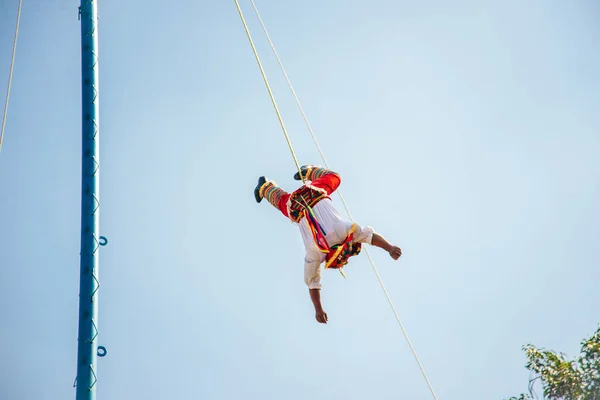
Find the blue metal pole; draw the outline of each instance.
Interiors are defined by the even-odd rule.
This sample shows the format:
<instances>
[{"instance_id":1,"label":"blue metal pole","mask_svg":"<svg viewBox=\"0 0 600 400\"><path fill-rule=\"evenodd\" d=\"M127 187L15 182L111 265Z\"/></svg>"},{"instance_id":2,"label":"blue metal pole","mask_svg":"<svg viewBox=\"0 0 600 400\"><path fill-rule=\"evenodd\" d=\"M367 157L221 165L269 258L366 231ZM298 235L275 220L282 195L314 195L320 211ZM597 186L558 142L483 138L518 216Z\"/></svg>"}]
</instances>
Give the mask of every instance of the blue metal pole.
<instances>
[{"instance_id":1,"label":"blue metal pole","mask_svg":"<svg viewBox=\"0 0 600 400\"><path fill-rule=\"evenodd\" d=\"M82 173L80 278L78 346L76 389L76 400L95 400L96 377L98 324L97 320L98 302L97 292L99 287L98 274L98 250L104 239L99 236L99 100L97 44L98 40L97 21L97 0L81 0L79 10L81 25L82 104Z\"/></svg>"}]
</instances>

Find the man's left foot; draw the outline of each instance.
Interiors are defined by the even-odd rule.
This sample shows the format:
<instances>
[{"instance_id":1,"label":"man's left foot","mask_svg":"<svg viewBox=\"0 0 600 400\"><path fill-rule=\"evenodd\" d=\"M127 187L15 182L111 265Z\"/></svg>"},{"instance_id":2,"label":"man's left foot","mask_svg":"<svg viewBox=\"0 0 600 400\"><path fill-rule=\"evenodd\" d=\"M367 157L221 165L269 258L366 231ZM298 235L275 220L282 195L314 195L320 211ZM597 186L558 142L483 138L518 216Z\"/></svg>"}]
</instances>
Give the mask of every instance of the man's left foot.
<instances>
[{"instance_id":1,"label":"man's left foot","mask_svg":"<svg viewBox=\"0 0 600 400\"><path fill-rule=\"evenodd\" d=\"M265 176L262 176L258 179L258 183L254 190L254 194L256 202L259 203L261 202L263 197L261 195L260 190L262 187L267 181Z\"/></svg>"}]
</instances>

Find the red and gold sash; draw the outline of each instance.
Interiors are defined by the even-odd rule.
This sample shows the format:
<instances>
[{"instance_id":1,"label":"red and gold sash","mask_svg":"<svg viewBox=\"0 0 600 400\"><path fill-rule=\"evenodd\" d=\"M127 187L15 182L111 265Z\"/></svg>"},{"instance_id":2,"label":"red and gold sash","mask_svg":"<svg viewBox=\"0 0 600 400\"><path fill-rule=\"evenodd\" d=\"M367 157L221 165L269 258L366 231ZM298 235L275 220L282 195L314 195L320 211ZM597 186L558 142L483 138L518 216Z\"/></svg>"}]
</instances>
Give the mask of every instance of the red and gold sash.
<instances>
[{"instance_id":1,"label":"red and gold sash","mask_svg":"<svg viewBox=\"0 0 600 400\"><path fill-rule=\"evenodd\" d=\"M315 243L321 252L326 254L325 268L335 269L339 269L341 274L346 277L342 269L348 262L349 258L360 253L362 244L354 241L354 233L358 224L353 224L348 235L342 243L332 246L329 245L326 239L326 233L318 221L314 213L312 208L321 200L329 197L323 190L306 185L292 193L288 205L288 215L291 220L298 223L305 217Z\"/></svg>"},{"instance_id":2,"label":"red and gold sash","mask_svg":"<svg viewBox=\"0 0 600 400\"><path fill-rule=\"evenodd\" d=\"M343 267L348 264L349 258L359 254L361 250L361 243L354 242L354 235L357 225L356 223L353 224L348 235L342 243L330 247L325 237L326 233L318 222L311 208L306 208L304 214L313 237L314 241L321 252L326 254L325 268L338 269L345 278Z\"/></svg>"}]
</instances>

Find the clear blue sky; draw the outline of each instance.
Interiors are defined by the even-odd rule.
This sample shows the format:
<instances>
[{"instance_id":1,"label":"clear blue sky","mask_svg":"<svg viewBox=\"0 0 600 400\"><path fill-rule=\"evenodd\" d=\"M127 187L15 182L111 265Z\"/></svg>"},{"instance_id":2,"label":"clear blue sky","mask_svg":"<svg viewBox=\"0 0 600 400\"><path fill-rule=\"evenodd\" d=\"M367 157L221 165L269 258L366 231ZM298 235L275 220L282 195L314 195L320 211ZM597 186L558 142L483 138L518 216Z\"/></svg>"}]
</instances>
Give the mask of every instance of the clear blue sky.
<instances>
[{"instance_id":1,"label":"clear blue sky","mask_svg":"<svg viewBox=\"0 0 600 400\"><path fill-rule=\"evenodd\" d=\"M372 226L405 250L400 263L374 250L374 259L441 400L500 399L526 391L528 378L521 346L529 342L576 355L580 340L593 332L599 321L600 155L600 8L596 1L398 1L261 1L257 2L330 162L344 177L342 189L358 222ZM100 342L109 352L99 363L98 399L427 399L431 397L364 254L351 261L345 282L335 271L325 272L323 299L331 321L326 327L316 323L303 279L303 248L298 230L267 204L256 205L251 194L257 177L263 173L292 189L294 166L232 1L100 1L101 153L101 233L111 241L101 252ZM0 159L0 400L73 399L76 358L79 263L80 180L80 40L76 1L25 1L5 140ZM320 162L247 2L242 3L302 164ZM17 0L0 0L0 88L3 99L8 73Z\"/></svg>"}]
</instances>

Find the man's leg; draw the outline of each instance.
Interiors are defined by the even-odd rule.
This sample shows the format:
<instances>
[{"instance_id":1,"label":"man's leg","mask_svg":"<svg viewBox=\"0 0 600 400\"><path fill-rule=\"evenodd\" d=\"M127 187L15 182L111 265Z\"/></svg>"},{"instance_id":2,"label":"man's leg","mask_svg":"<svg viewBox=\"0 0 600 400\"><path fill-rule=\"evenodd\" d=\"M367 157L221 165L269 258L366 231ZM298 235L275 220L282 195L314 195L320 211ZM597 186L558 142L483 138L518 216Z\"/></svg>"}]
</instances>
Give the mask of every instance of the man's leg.
<instances>
[{"instance_id":1,"label":"man's leg","mask_svg":"<svg viewBox=\"0 0 600 400\"><path fill-rule=\"evenodd\" d=\"M330 195L341 185L341 178L339 174L328 169L317 166L302 166L301 171L306 181L311 181L311 186L323 189ZM300 181L300 177L297 172L293 178Z\"/></svg>"},{"instance_id":2,"label":"man's leg","mask_svg":"<svg viewBox=\"0 0 600 400\"><path fill-rule=\"evenodd\" d=\"M277 185L274 181L268 180L264 177L260 177L254 192L256 201L259 203L264 198L272 205L283 213L288 218L287 204L290 194L279 187Z\"/></svg>"}]
</instances>

